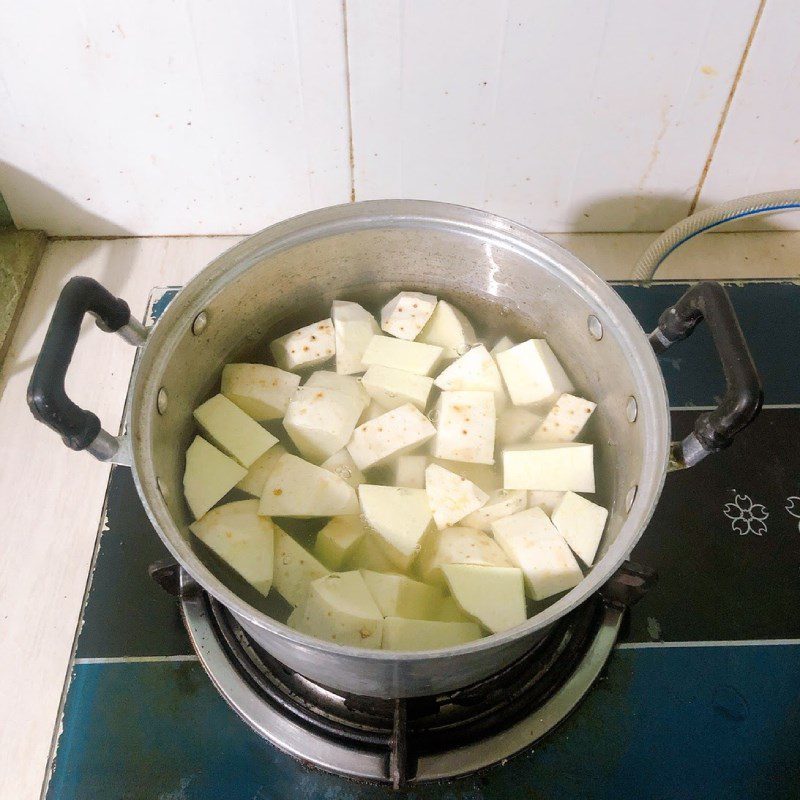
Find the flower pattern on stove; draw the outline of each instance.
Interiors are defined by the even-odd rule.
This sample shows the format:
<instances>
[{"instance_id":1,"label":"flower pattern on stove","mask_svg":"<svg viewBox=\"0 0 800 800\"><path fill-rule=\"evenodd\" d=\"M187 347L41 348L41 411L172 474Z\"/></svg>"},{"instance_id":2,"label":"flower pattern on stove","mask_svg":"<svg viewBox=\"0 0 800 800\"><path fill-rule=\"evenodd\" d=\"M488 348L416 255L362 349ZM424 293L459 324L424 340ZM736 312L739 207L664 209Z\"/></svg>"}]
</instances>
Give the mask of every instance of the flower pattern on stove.
<instances>
[{"instance_id":1,"label":"flower pattern on stove","mask_svg":"<svg viewBox=\"0 0 800 800\"><path fill-rule=\"evenodd\" d=\"M796 496L791 496L787 498L787 504L784 509L793 517L800 520L800 497ZM798 529L800 532L800 522L798 522Z\"/></svg>"},{"instance_id":2,"label":"flower pattern on stove","mask_svg":"<svg viewBox=\"0 0 800 800\"><path fill-rule=\"evenodd\" d=\"M767 531L766 520L770 514L762 504L754 504L749 496L736 494L734 502L726 504L723 509L725 516L731 520L731 526L734 531L743 536L752 533L760 537Z\"/></svg>"}]
</instances>

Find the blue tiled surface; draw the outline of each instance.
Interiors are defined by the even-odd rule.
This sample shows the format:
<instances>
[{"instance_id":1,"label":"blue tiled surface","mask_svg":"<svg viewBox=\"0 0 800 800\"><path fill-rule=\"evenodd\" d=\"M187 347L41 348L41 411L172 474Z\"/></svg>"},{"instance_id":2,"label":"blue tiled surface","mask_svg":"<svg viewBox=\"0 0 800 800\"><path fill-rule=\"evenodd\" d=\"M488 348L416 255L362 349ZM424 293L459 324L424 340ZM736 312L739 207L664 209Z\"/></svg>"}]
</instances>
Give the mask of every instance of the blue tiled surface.
<instances>
[{"instance_id":1,"label":"blue tiled surface","mask_svg":"<svg viewBox=\"0 0 800 800\"><path fill-rule=\"evenodd\" d=\"M535 749L477 776L406 792L402 797L450 800L584 798L800 798L800 645L732 646L711 647L625 649L616 651L605 673L576 714ZM656 632L671 641L799 638L800 630L800 531L788 498L800 495L800 409L768 409L729 451L669 479L662 502L633 556L661 571L661 582L634 610L626 637L631 642L647 642ZM307 770L257 737L230 711L195 661L81 664L74 666L48 797L52 800L134 798L162 798L166 800L324 798L371 800L392 797L392 792ZM153 656L191 652L172 601L146 578L145 565L164 556L164 549L148 524L127 470L114 470L110 486L108 531L103 535L78 650L79 657ZM784 283L755 283L728 287L764 381L767 404L800 404L800 287ZM723 385L709 333L701 327L691 339L674 347L661 358L672 406L711 405ZM616 286L648 331L688 285ZM739 536L721 509L741 493L768 509L767 532ZM673 426L679 435L691 427L694 411L673 411ZM161 313L175 292L171 290L154 303L154 317Z\"/></svg>"}]
</instances>

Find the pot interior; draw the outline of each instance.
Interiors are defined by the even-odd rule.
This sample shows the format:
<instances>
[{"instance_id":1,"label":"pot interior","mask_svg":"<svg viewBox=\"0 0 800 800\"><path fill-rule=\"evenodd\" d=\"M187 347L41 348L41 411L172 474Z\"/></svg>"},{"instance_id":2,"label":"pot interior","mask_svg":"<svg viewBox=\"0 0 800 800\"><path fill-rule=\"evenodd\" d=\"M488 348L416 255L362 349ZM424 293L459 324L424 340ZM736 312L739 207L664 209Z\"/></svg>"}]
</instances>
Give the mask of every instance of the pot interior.
<instances>
[{"instance_id":1,"label":"pot interior","mask_svg":"<svg viewBox=\"0 0 800 800\"><path fill-rule=\"evenodd\" d=\"M258 611L283 622L291 609L278 598L265 600L188 533L190 518L182 493L184 453L196 431L191 410L217 391L223 364L240 361L271 362L268 344L274 337L328 316L333 299L355 300L374 313L398 290L430 292L462 309L474 324L479 339L490 346L505 333L517 342L529 337L546 338L573 381L577 393L599 404L581 439L595 444L596 501L610 511L594 570L586 580L551 608L566 610L608 576L631 550L649 516L663 482L669 434L665 391L657 363L637 322L609 286L561 248L528 230L479 212L440 204L382 201L314 212L257 234L218 258L174 299L153 331L139 363L130 420L136 474L148 509L166 543L196 578L224 602L232 602L225 586L248 605L243 611L270 626ZM281 520L281 525L309 545L324 521ZM169 398L166 414L158 414L154 399L162 386ZM209 323L199 336L192 332L192 320L203 310ZM631 423L626 412L631 397L636 398L639 416ZM602 339L590 331L590 315L602 325ZM634 486L638 488L632 509L626 505Z\"/></svg>"}]
</instances>

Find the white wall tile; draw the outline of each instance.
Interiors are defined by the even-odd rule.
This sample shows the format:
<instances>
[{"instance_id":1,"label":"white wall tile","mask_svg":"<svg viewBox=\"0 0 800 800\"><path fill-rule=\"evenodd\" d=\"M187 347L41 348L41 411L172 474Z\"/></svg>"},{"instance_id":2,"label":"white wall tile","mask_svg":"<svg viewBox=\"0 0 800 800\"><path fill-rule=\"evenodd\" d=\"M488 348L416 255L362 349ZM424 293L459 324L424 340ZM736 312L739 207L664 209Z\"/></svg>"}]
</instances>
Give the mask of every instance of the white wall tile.
<instances>
[{"instance_id":1,"label":"white wall tile","mask_svg":"<svg viewBox=\"0 0 800 800\"><path fill-rule=\"evenodd\" d=\"M0 187L18 227L44 227L50 234L173 234L253 232L276 220L315 207L348 201L351 187L343 14L341 0L238 0L226 3L101 0L16 3L4 0L0 30L0 103L4 109L0 140Z\"/></svg>"},{"instance_id":2,"label":"white wall tile","mask_svg":"<svg viewBox=\"0 0 800 800\"><path fill-rule=\"evenodd\" d=\"M473 0L383 0L346 0L356 199L395 196L441 199L490 209L544 230L660 230L687 214L757 9L757 0L682 0L668 4L622 0L607 3Z\"/></svg>"},{"instance_id":3,"label":"white wall tile","mask_svg":"<svg viewBox=\"0 0 800 800\"><path fill-rule=\"evenodd\" d=\"M732 100L730 108L699 199L698 208L748 194L800 187L800 4L786 0L769 0L766 4ZM751 223L738 223L739 228L800 228L800 212L794 212L755 218Z\"/></svg>"}]
</instances>

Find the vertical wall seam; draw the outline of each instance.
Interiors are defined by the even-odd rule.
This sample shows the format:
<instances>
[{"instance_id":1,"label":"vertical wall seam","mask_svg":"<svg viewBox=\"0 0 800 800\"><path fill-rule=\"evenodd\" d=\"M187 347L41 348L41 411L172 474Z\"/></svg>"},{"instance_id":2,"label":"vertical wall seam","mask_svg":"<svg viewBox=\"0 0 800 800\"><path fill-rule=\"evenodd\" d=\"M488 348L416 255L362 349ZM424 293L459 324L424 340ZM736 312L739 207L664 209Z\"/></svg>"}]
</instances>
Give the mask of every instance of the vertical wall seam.
<instances>
[{"instance_id":1,"label":"vertical wall seam","mask_svg":"<svg viewBox=\"0 0 800 800\"><path fill-rule=\"evenodd\" d=\"M346 96L347 110L348 140L348 154L350 170L350 202L355 202L356 198L355 181L355 165L353 131L353 117L351 97L351 83L349 49L347 11L347 0L342 0L343 30L345 65Z\"/></svg>"},{"instance_id":2,"label":"vertical wall seam","mask_svg":"<svg viewBox=\"0 0 800 800\"><path fill-rule=\"evenodd\" d=\"M689 209L689 216L695 212L724 127L731 108L733 99L741 79L751 47L753 42L766 4L766 0L760 0L755 16L725 103L700 176L694 196Z\"/></svg>"}]
</instances>

